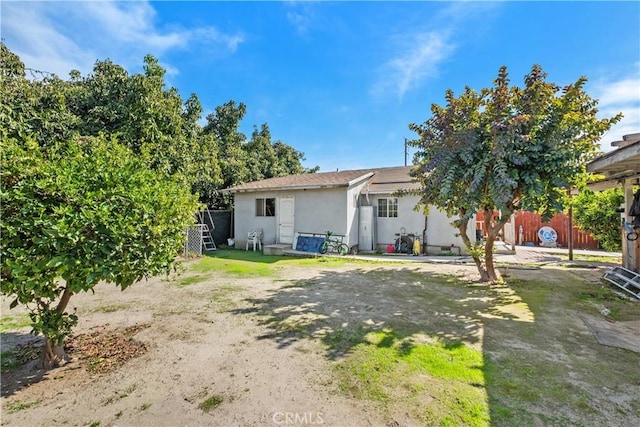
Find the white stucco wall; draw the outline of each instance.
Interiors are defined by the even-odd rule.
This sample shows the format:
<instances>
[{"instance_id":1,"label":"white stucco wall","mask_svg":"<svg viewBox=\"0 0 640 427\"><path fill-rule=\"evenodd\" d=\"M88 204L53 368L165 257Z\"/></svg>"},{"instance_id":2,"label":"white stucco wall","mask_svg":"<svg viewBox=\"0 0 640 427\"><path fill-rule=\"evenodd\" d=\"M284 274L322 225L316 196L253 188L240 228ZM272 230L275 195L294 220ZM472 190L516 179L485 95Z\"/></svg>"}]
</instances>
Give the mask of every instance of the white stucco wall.
<instances>
[{"instance_id":1,"label":"white stucco wall","mask_svg":"<svg viewBox=\"0 0 640 427\"><path fill-rule=\"evenodd\" d=\"M256 217L255 204L256 198L268 198L295 197L295 210L294 229L295 233L314 233L323 234L327 230L346 236L345 242L350 246L358 244L358 230L359 212L358 208L360 204L375 206L377 213L378 199L392 197L388 195L370 195L368 199L363 196L359 196L362 185L358 185L349 189L345 187L303 190L242 192L235 194L234 227L234 239L238 248L245 248L247 233L257 228L263 228L263 244L273 244L279 242L278 229L278 205L276 201L276 217ZM385 250L386 246L394 243L403 226L407 234L417 234L422 240L422 234L425 227L425 219L422 212L413 210L419 198L412 196L398 197L398 218L386 218L374 217L376 232L376 246L381 250ZM431 207L428 218L426 237L427 244L436 248L429 250L435 253L440 251L439 247L455 245L465 252L463 243L457 232L450 224L452 220L435 207ZM475 221L470 221L469 237L473 239L475 235Z\"/></svg>"},{"instance_id":2,"label":"white stucco wall","mask_svg":"<svg viewBox=\"0 0 640 427\"><path fill-rule=\"evenodd\" d=\"M403 226L407 234L417 234L421 240L425 224L425 218L422 212L413 210L419 200L417 196L398 197L398 218L375 217L376 225L376 244L379 250L385 251L387 245L394 243L397 237L395 233L400 233ZM460 247L461 253L466 253L463 241L458 235L458 230L451 226L452 219L433 206L430 207L427 221L426 240L427 245L435 247L427 250L436 253L440 252L439 247L449 246ZM378 199L392 197L389 195L369 195L369 203L376 207L377 216ZM470 228L468 234L471 239L475 239L475 220L468 223ZM362 202L366 204L366 198L361 198Z\"/></svg>"},{"instance_id":3,"label":"white stucco wall","mask_svg":"<svg viewBox=\"0 0 640 427\"><path fill-rule=\"evenodd\" d=\"M297 233L303 232L323 234L327 229L337 234L345 234L349 232L347 220L352 214L348 199L346 187L321 189L284 191L268 191L235 193L234 226L234 236L236 243L236 247L243 248L245 247L247 233L257 228L262 228L264 233L263 244L273 244L278 242L278 217L279 213L276 207L276 217L262 217L256 216L255 207L255 199L260 198L267 198L294 197L295 224L293 229Z\"/></svg>"}]
</instances>

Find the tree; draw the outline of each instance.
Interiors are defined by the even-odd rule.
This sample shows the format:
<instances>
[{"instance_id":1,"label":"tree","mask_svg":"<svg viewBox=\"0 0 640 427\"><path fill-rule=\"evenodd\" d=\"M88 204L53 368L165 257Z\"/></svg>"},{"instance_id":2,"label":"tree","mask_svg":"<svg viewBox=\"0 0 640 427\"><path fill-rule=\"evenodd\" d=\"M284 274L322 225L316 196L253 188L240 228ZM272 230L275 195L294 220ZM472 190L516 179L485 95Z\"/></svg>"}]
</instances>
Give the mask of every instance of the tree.
<instances>
[{"instance_id":1,"label":"tree","mask_svg":"<svg viewBox=\"0 0 640 427\"><path fill-rule=\"evenodd\" d=\"M201 135L201 127L198 123L202 113L202 107L197 96L193 94L184 102L175 88L166 88L164 79L165 71L153 56L147 55L144 59L144 74L131 75L122 67L107 60L96 62L93 73L84 78L77 78L67 84L75 88L67 98L68 107L79 119L78 132L82 135L97 135L115 136L136 154L143 155L151 167L167 175L176 175L187 186L200 195L201 200L206 202L213 190L221 184L218 150L218 143L215 139Z\"/></svg>"},{"instance_id":2,"label":"tree","mask_svg":"<svg viewBox=\"0 0 640 427\"><path fill-rule=\"evenodd\" d=\"M505 223L517 208L537 212L547 219L562 208L566 190L572 187L585 176L585 162L596 153L598 140L622 115L607 119L597 119L597 100L592 99L583 89L587 78L581 77L576 82L561 88L546 81L546 74L539 65L534 65L524 79L524 87L511 86L506 67L501 67L492 87L477 92L467 87L458 98L450 89L445 94L446 106L431 105L431 116L422 124L410 124L409 128L417 133L419 138L408 143L417 148L412 175L422 184L420 206L436 205L451 217L458 215L453 222L478 268L482 281L497 281L493 258L493 245ZM468 221L479 211L484 211L484 222L487 238L483 245L470 239L467 233Z\"/></svg>"},{"instance_id":3,"label":"tree","mask_svg":"<svg viewBox=\"0 0 640 427\"><path fill-rule=\"evenodd\" d=\"M597 240L603 249L612 252L621 250L621 234L619 226L621 221L621 216L618 210L624 202L624 196L620 188L611 189L595 192L587 188L582 190L575 196L571 199L573 210L573 219L576 226L589 233Z\"/></svg>"},{"instance_id":4,"label":"tree","mask_svg":"<svg viewBox=\"0 0 640 427\"><path fill-rule=\"evenodd\" d=\"M222 179L222 188L227 188L243 183L273 177L301 173L312 173L317 171L318 167L306 169L300 164L304 157L303 153L280 141L272 142L269 128L267 124L263 124L259 130L255 126L251 138L248 142L245 135L239 131L240 123L246 112L246 105L232 100L216 108L215 112L207 116L207 123L203 130L203 135L213 137L219 143L220 164ZM231 195L216 192L212 204L221 207L230 207L232 203Z\"/></svg>"},{"instance_id":5,"label":"tree","mask_svg":"<svg viewBox=\"0 0 640 427\"><path fill-rule=\"evenodd\" d=\"M10 138L3 141L1 152L2 214L1 233L1 292L14 298L11 307L22 304L29 308L34 334L42 333L45 337L42 364L47 369L65 360L63 341L77 321L76 314L67 312L68 301L75 293L92 290L99 281L113 283L123 289L144 278L169 271L184 243L184 229L192 221L199 206L195 197L177 181L152 170L128 149L115 141L102 138L83 138L46 148L42 147L33 139L19 140Z\"/></svg>"}]
</instances>

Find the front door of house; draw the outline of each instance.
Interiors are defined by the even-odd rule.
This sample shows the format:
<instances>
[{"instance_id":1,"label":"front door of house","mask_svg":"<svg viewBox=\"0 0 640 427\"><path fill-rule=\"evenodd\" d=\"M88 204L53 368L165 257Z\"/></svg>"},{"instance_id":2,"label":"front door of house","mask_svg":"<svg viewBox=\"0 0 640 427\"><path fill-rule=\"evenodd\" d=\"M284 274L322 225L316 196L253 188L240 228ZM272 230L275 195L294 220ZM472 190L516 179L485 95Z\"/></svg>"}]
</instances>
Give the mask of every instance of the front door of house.
<instances>
[{"instance_id":1,"label":"front door of house","mask_svg":"<svg viewBox=\"0 0 640 427\"><path fill-rule=\"evenodd\" d=\"M281 197L279 200L278 218L279 230L279 243L288 244L292 244L294 237L294 223L295 201L294 197Z\"/></svg>"}]
</instances>

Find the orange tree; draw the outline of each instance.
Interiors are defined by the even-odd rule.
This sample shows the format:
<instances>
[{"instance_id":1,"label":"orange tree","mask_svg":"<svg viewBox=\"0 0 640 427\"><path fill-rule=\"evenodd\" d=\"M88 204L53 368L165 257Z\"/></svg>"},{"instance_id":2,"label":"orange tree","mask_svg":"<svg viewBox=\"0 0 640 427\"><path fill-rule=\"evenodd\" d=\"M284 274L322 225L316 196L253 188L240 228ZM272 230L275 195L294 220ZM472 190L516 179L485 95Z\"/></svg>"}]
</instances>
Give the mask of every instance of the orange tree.
<instances>
[{"instance_id":1,"label":"orange tree","mask_svg":"<svg viewBox=\"0 0 640 427\"><path fill-rule=\"evenodd\" d=\"M183 245L185 227L191 222L198 207L197 196L193 195L179 182L150 169L127 148L114 141L91 137L77 139L45 149L32 139L18 140L11 138L4 140L1 150L1 187L2 201L0 287L2 293L12 298L11 309L21 303L29 309L34 334L43 334L45 338L42 363L45 368L57 365L66 358L62 342L77 322L77 315L67 310L70 298L77 293L90 290L100 281L113 283L123 289L144 278L169 271Z\"/></svg>"},{"instance_id":2,"label":"orange tree","mask_svg":"<svg viewBox=\"0 0 640 427\"><path fill-rule=\"evenodd\" d=\"M483 281L498 281L493 260L493 244L512 213L518 209L538 212L545 218L562 209L566 189L572 187L585 176L585 162L595 154L598 147L597 141L622 115L607 119L597 119L597 101L589 96L583 88L587 78L581 77L574 83L561 88L557 85L546 81L546 74L538 64L524 77L524 87L511 86L506 67L501 67L492 87L477 92L468 87L457 98L450 89L445 94L446 105L442 106L435 104L431 106L431 117L421 124L410 124L409 128L418 134L418 138L408 142L417 148L412 175L422 184L420 204L424 206L434 205L456 219L452 223L458 229L468 251L472 255ZM484 212L484 222L487 238L483 243L472 241L467 234L468 223L478 211ZM495 211L503 215L494 220Z\"/></svg>"}]
</instances>

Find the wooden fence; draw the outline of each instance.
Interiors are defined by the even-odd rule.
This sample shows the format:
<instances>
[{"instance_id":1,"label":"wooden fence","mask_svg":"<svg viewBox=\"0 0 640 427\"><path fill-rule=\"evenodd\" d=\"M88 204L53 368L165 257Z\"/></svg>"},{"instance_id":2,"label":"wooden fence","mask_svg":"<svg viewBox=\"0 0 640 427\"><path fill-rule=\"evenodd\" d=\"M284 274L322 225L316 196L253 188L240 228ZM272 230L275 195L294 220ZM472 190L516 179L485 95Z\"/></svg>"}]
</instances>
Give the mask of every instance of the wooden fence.
<instances>
[{"instance_id":1,"label":"wooden fence","mask_svg":"<svg viewBox=\"0 0 640 427\"><path fill-rule=\"evenodd\" d=\"M544 226L548 226L554 229L557 234L557 245L563 247L568 247L568 227L569 219L567 215L563 214L557 214L548 222L542 222L540 215L531 212L521 211L515 212L515 223L513 226L515 241L516 244L521 245L532 244L539 247L540 241L537 234L539 229ZM598 242L589 234L580 230L574 226L572 230L573 238L573 247L577 249L598 249ZM480 212L476 215L477 229L482 231L484 237L483 223L484 213ZM504 227L510 227L509 223Z\"/></svg>"}]
</instances>

